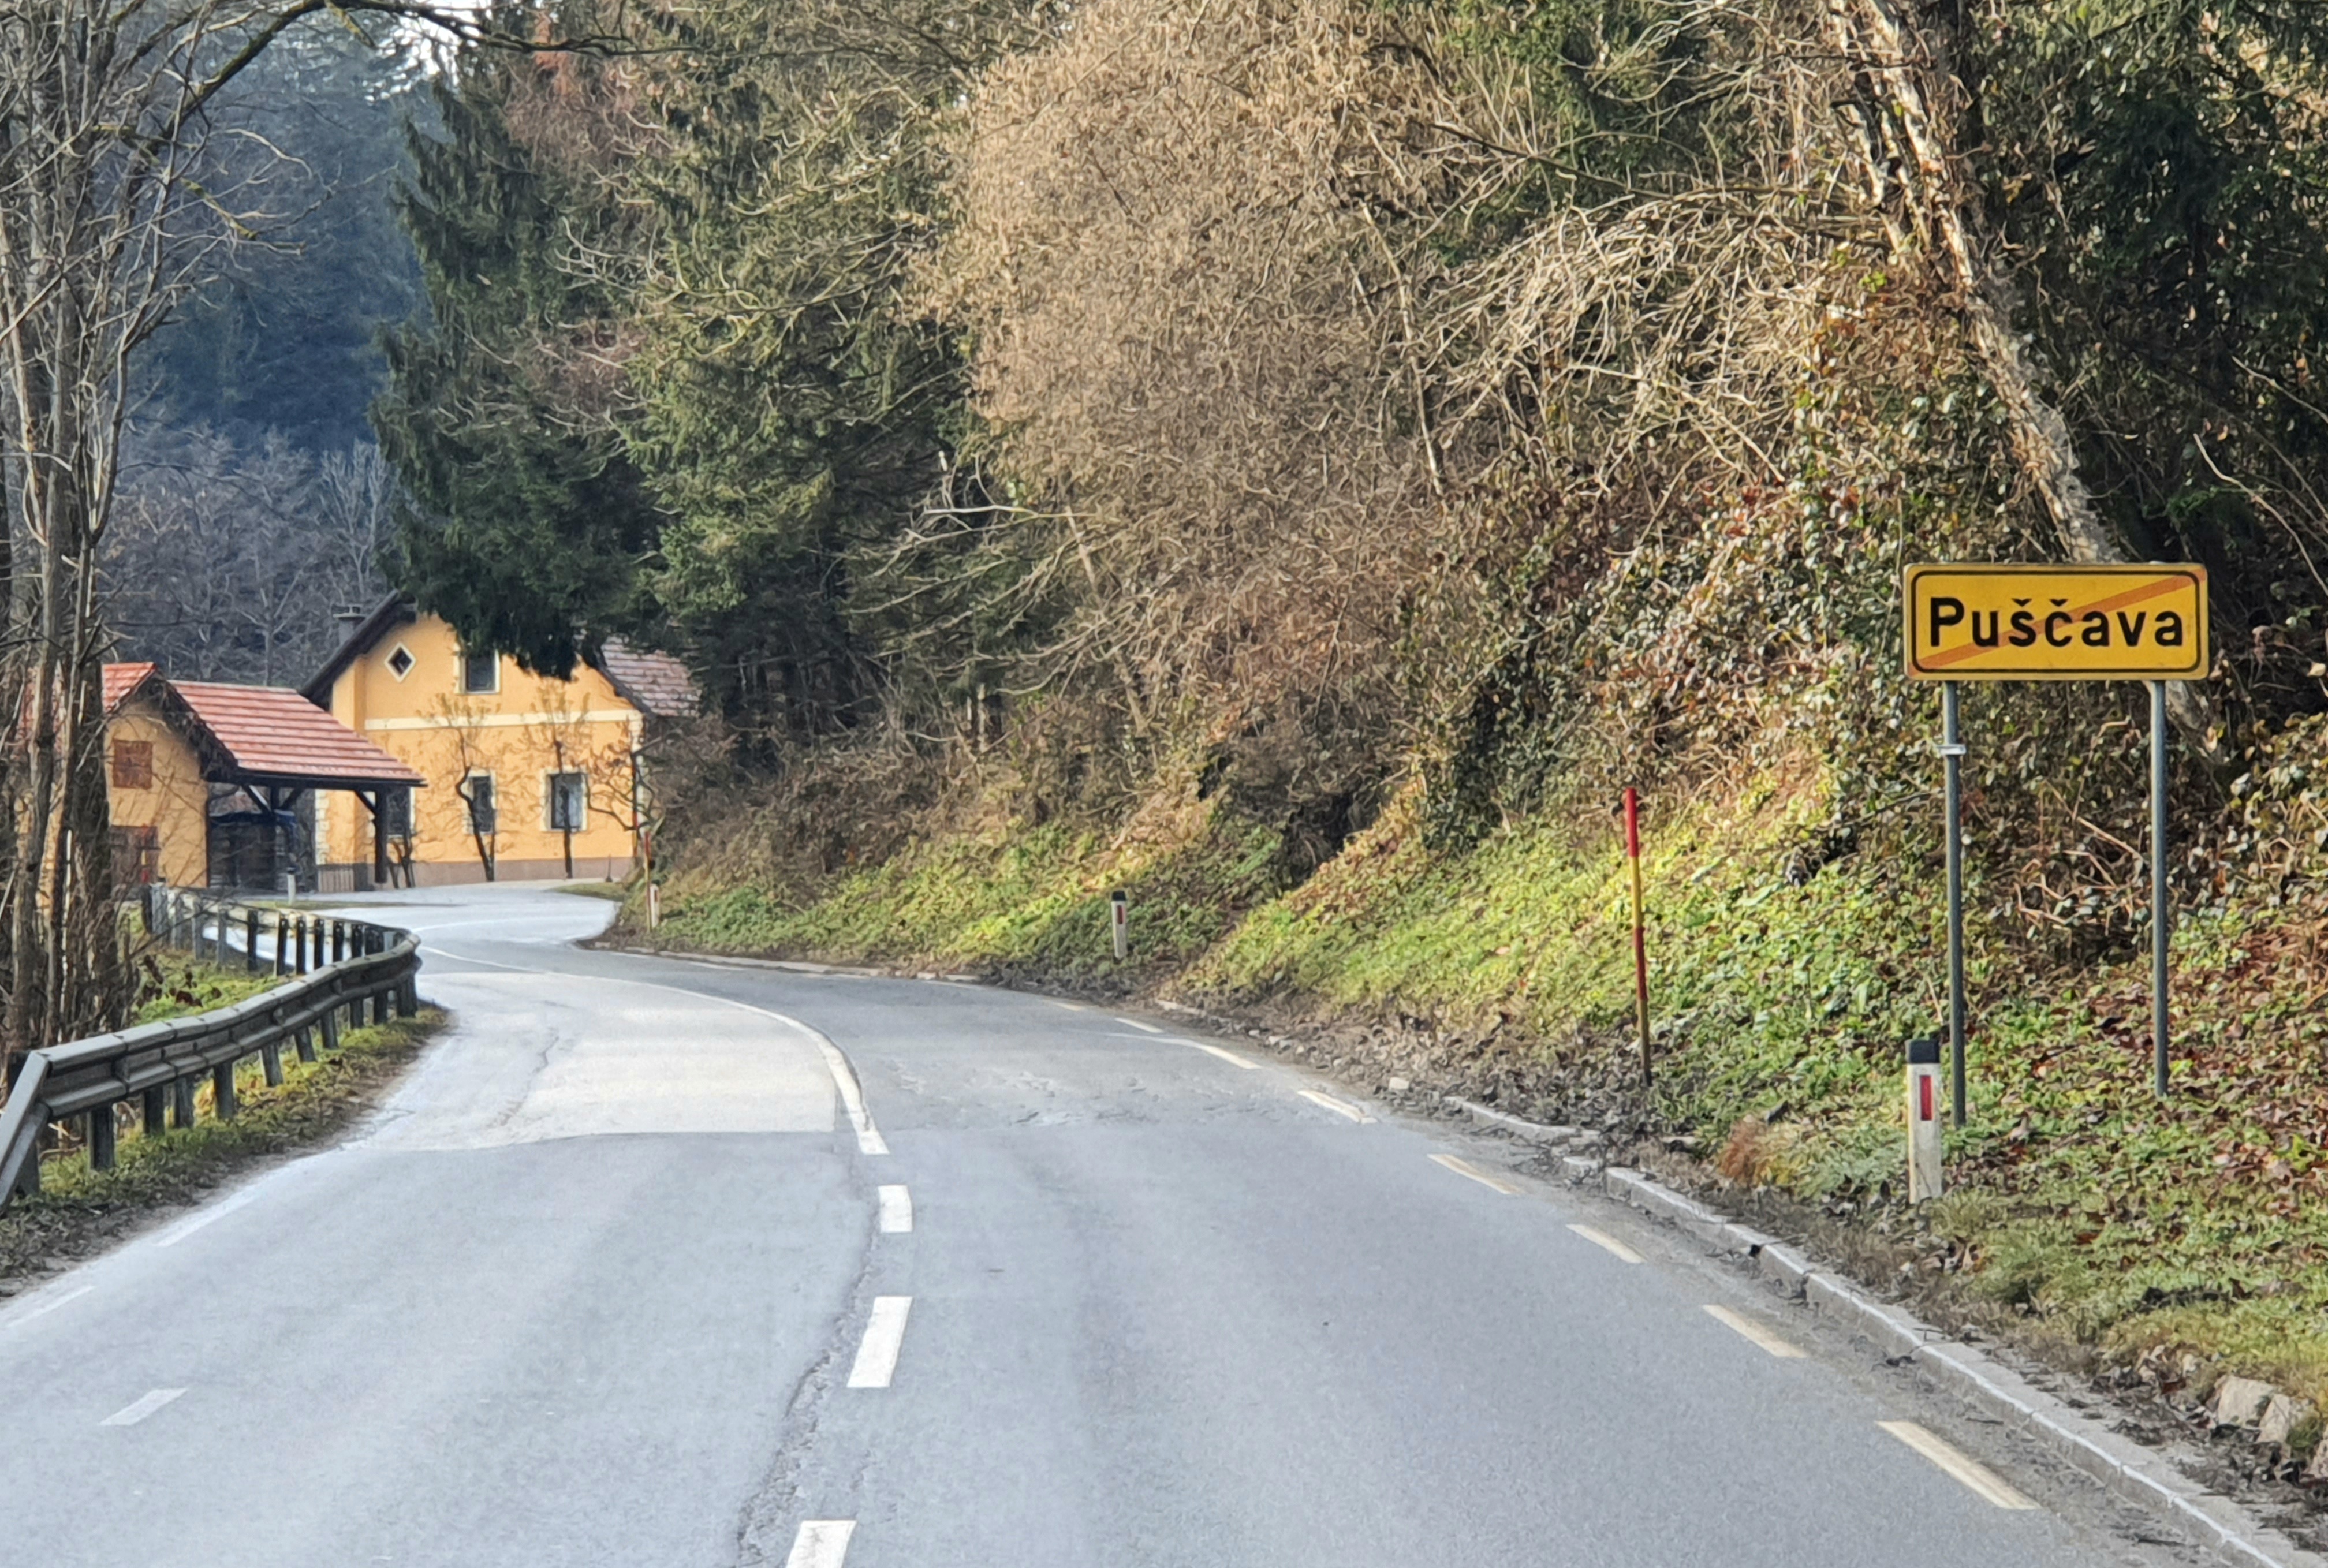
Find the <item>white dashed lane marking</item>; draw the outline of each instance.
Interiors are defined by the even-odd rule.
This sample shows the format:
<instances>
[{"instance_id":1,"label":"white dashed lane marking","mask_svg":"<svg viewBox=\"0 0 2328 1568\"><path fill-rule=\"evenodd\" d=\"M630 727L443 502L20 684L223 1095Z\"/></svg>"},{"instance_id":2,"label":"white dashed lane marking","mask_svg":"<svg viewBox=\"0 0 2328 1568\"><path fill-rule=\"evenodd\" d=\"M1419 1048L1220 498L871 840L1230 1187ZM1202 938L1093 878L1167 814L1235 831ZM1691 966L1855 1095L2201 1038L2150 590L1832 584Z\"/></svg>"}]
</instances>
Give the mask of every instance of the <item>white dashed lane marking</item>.
<instances>
[{"instance_id":1,"label":"white dashed lane marking","mask_svg":"<svg viewBox=\"0 0 2328 1568\"><path fill-rule=\"evenodd\" d=\"M254 1201L258 1194L254 1190L249 1190L218 1203L168 1231L155 1241L156 1247L172 1247L201 1230Z\"/></svg>"},{"instance_id":2,"label":"white dashed lane marking","mask_svg":"<svg viewBox=\"0 0 2328 1568\"><path fill-rule=\"evenodd\" d=\"M1644 1262L1642 1255L1620 1241L1593 1227L1579 1224L1572 1224L1568 1227L1572 1233L1600 1247L1629 1264L1638 1264Z\"/></svg>"},{"instance_id":3,"label":"white dashed lane marking","mask_svg":"<svg viewBox=\"0 0 2328 1568\"><path fill-rule=\"evenodd\" d=\"M1302 1090L1298 1092L1302 1098L1322 1108L1358 1123L1372 1124L1376 1119L1360 1108L1319 1092L1309 1090Z\"/></svg>"},{"instance_id":4,"label":"white dashed lane marking","mask_svg":"<svg viewBox=\"0 0 2328 1568\"><path fill-rule=\"evenodd\" d=\"M2037 1505L1987 1469L1917 1423L1904 1421L1878 1422L1880 1427L1902 1441L1967 1488L1996 1507L2014 1510L2034 1509Z\"/></svg>"},{"instance_id":5,"label":"white dashed lane marking","mask_svg":"<svg viewBox=\"0 0 2328 1568\"><path fill-rule=\"evenodd\" d=\"M851 1389L879 1389L890 1386L899 1356L912 1298L901 1296L876 1297L862 1340L846 1385Z\"/></svg>"},{"instance_id":6,"label":"white dashed lane marking","mask_svg":"<svg viewBox=\"0 0 2328 1568\"><path fill-rule=\"evenodd\" d=\"M914 1212L909 1189L903 1185L886 1185L878 1188L878 1229L885 1234L909 1234L914 1229Z\"/></svg>"},{"instance_id":7,"label":"white dashed lane marking","mask_svg":"<svg viewBox=\"0 0 2328 1568\"><path fill-rule=\"evenodd\" d=\"M1455 1173L1506 1195L1518 1195L1522 1188L1451 1155L1435 1153L1428 1156L1432 1161Z\"/></svg>"},{"instance_id":8,"label":"white dashed lane marking","mask_svg":"<svg viewBox=\"0 0 2328 1568\"><path fill-rule=\"evenodd\" d=\"M1785 1359L1803 1358L1805 1353L1762 1325L1747 1317L1726 1307L1708 1304L1703 1310L1714 1319L1774 1357Z\"/></svg>"},{"instance_id":9,"label":"white dashed lane marking","mask_svg":"<svg viewBox=\"0 0 2328 1568\"><path fill-rule=\"evenodd\" d=\"M182 1396L187 1391L183 1388L155 1389L134 1403L103 1420L101 1425L124 1427L136 1424Z\"/></svg>"},{"instance_id":10,"label":"white dashed lane marking","mask_svg":"<svg viewBox=\"0 0 2328 1568\"><path fill-rule=\"evenodd\" d=\"M24 1310L7 1320L1 1328L12 1328L49 1314L90 1293L95 1287L84 1284L40 1305Z\"/></svg>"}]
</instances>

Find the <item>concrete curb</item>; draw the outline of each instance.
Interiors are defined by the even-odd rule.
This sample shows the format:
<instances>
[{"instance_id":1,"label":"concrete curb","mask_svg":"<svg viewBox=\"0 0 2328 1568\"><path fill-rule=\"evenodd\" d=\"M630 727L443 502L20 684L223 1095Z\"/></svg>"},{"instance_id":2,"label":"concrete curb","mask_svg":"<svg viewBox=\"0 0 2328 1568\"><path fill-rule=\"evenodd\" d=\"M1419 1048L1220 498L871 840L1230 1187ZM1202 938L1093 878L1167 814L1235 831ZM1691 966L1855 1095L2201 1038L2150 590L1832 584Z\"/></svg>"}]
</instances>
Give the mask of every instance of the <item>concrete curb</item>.
<instances>
[{"instance_id":1,"label":"concrete curb","mask_svg":"<svg viewBox=\"0 0 2328 1568\"><path fill-rule=\"evenodd\" d=\"M1636 1169L1598 1168L1598 1162L1571 1156L1564 1160L1572 1182L1582 1185L1597 1176L1607 1196L1676 1225L1708 1245L1748 1260L1758 1272L1867 1341L1892 1361L1911 1363L1940 1387L2010 1428L2014 1428L2127 1502L2166 1516L2186 1532L2191 1544L2243 1568L2328 1568L2328 1562L2249 1516L2239 1504L2192 1481L2169 1462L2032 1384L2001 1363L1900 1309L1877 1301L1775 1239L1732 1220Z\"/></svg>"}]
</instances>

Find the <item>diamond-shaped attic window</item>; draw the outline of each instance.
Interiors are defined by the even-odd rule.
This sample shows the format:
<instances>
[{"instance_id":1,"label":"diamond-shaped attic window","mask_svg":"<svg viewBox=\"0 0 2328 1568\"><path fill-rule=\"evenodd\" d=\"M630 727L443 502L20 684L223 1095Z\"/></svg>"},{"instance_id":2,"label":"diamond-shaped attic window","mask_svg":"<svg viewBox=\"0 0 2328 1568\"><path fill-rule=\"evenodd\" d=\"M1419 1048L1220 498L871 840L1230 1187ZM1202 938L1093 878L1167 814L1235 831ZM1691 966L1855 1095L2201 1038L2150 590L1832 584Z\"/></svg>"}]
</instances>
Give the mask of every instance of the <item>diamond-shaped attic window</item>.
<instances>
[{"instance_id":1,"label":"diamond-shaped attic window","mask_svg":"<svg viewBox=\"0 0 2328 1568\"><path fill-rule=\"evenodd\" d=\"M417 661L408 649L399 644L391 653L386 660L387 666L399 681L404 680Z\"/></svg>"}]
</instances>

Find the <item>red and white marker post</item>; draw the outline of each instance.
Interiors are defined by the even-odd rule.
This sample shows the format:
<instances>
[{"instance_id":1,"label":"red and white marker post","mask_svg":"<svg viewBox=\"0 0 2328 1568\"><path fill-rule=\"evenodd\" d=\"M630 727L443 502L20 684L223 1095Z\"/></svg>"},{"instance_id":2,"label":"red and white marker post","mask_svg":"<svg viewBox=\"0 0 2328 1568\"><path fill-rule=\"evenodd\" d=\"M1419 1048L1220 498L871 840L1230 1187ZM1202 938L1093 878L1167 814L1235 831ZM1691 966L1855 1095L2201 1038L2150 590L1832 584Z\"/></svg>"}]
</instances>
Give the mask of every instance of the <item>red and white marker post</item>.
<instances>
[{"instance_id":1,"label":"red and white marker post","mask_svg":"<svg viewBox=\"0 0 2328 1568\"><path fill-rule=\"evenodd\" d=\"M1112 944L1113 955L1116 961L1122 962L1128 958L1128 897L1124 891L1117 890L1111 894Z\"/></svg>"},{"instance_id":2,"label":"red and white marker post","mask_svg":"<svg viewBox=\"0 0 2328 1568\"><path fill-rule=\"evenodd\" d=\"M1912 1204L1943 1196L1943 1120L1939 1040L1936 1037L1910 1040L1907 1049L1907 1081L1909 1138L1909 1198Z\"/></svg>"},{"instance_id":3,"label":"red and white marker post","mask_svg":"<svg viewBox=\"0 0 2328 1568\"><path fill-rule=\"evenodd\" d=\"M1637 1015L1642 1074L1645 1087L1653 1082L1647 978L1646 957L1644 883L1641 866L1638 796L1636 788L1629 787L1624 791L1623 804L1627 851L1630 872L1633 950L1636 972Z\"/></svg>"}]
</instances>

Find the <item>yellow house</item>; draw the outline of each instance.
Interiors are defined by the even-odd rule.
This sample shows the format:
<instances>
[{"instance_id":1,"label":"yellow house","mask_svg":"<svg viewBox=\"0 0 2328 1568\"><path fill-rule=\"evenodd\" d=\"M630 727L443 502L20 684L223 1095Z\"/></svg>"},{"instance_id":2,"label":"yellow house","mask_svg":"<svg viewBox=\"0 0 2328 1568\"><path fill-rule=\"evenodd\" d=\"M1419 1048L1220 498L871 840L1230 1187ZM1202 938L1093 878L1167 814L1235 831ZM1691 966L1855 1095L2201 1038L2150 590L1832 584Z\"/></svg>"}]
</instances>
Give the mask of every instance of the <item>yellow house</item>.
<instances>
[{"instance_id":1,"label":"yellow house","mask_svg":"<svg viewBox=\"0 0 2328 1568\"><path fill-rule=\"evenodd\" d=\"M303 869L311 842L301 809L311 793L319 803L341 793L368 807L424 784L420 775L319 711L299 693L287 690L170 681L152 663L121 663L104 667L108 808L116 881L124 884L161 881L178 887L279 887L284 873Z\"/></svg>"},{"instance_id":2,"label":"yellow house","mask_svg":"<svg viewBox=\"0 0 2328 1568\"><path fill-rule=\"evenodd\" d=\"M565 681L526 673L510 658L465 649L446 622L392 598L362 620L303 692L343 724L412 768L429 786L417 799L408 793L383 796L391 878L418 886L489 879L624 877L633 866L643 786L635 762L650 720L690 715L697 705L694 686L678 660L612 643ZM324 887L369 885L376 824L361 803L319 797L316 836Z\"/></svg>"}]
</instances>

